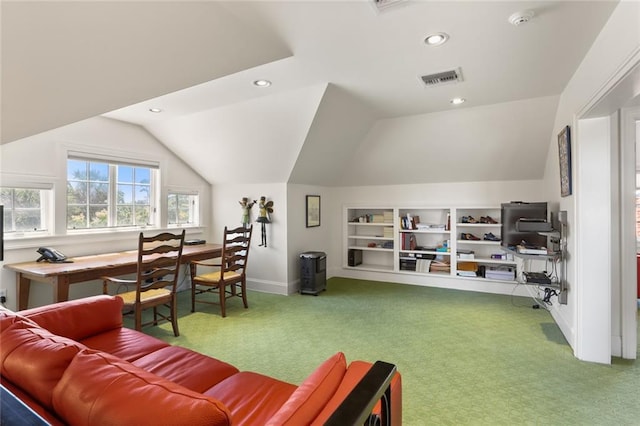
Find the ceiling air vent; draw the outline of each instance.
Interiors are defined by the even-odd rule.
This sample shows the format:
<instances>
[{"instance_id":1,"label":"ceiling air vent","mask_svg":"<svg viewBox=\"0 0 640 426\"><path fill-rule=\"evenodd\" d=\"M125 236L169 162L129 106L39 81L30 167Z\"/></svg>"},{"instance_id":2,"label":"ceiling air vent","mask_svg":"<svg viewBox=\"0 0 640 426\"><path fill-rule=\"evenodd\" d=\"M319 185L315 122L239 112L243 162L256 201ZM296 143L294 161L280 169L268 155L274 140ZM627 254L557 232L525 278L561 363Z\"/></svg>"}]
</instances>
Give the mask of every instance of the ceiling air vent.
<instances>
[{"instance_id":1,"label":"ceiling air vent","mask_svg":"<svg viewBox=\"0 0 640 426\"><path fill-rule=\"evenodd\" d=\"M435 73L427 75L421 76L421 78L425 85L429 87L460 82L463 80L460 68L455 68L457 69Z\"/></svg>"},{"instance_id":2,"label":"ceiling air vent","mask_svg":"<svg viewBox=\"0 0 640 426\"><path fill-rule=\"evenodd\" d=\"M382 12L385 11L393 6L399 5L399 4L408 2L406 1L408 0L371 0L375 8L378 12Z\"/></svg>"}]
</instances>

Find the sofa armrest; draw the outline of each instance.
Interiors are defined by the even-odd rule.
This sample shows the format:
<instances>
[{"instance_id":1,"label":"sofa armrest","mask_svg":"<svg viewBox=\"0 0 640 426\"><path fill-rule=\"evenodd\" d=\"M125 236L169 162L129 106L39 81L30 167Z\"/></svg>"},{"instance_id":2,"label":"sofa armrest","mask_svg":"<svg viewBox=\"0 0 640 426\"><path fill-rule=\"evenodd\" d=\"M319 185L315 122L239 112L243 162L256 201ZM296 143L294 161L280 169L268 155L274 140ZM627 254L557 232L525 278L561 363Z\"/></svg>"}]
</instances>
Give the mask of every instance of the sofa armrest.
<instances>
[{"instance_id":1,"label":"sofa armrest","mask_svg":"<svg viewBox=\"0 0 640 426\"><path fill-rule=\"evenodd\" d=\"M19 313L35 322L42 327L55 334L75 340L80 341L91 336L122 327L122 312L123 302L121 298L113 296L101 295L61 302L21 311Z\"/></svg>"},{"instance_id":2,"label":"sofa armrest","mask_svg":"<svg viewBox=\"0 0 640 426\"><path fill-rule=\"evenodd\" d=\"M357 384L354 388L324 424L328 426L363 425L371 415L375 405L380 401L381 405L380 418L372 423L381 426L388 426L392 424L391 413L391 383L397 370L395 365L381 361L376 361L371 368Z\"/></svg>"}]
</instances>

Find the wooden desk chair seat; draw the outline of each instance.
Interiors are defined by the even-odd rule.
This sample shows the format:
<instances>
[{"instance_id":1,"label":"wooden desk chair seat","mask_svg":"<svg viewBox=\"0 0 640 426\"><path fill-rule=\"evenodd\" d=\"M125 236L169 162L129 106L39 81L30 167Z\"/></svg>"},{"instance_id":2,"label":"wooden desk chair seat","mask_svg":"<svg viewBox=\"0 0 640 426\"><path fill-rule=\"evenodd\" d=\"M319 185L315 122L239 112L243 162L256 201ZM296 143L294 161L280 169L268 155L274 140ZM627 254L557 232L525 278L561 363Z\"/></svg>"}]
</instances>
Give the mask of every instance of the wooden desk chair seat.
<instances>
[{"instance_id":1,"label":"wooden desk chair seat","mask_svg":"<svg viewBox=\"0 0 640 426\"><path fill-rule=\"evenodd\" d=\"M226 316L226 299L233 297L241 297L245 308L249 308L246 296L246 270L253 225L248 228L240 227L229 230L226 226L224 230L222 253L219 262L213 263L209 261L192 261L190 265L192 297L192 312L195 312L195 303L220 304L222 318ZM205 293L218 293L218 302L202 299L197 300L196 296ZM198 267L209 271L198 273ZM211 272L211 268L218 269Z\"/></svg>"},{"instance_id":2,"label":"wooden desk chair seat","mask_svg":"<svg viewBox=\"0 0 640 426\"><path fill-rule=\"evenodd\" d=\"M124 279L112 277L103 277L103 293L108 295L108 284L115 284L122 286L135 286L135 290L125 292L116 295L123 299L125 313L130 312L134 314L136 330L141 331L142 327L153 324L157 326L159 319L171 322L175 337L179 336L179 331L177 319L177 299L176 294L178 274L184 245L185 231L180 234L163 233L150 237L144 237L143 233L139 234L138 255L138 262L136 279ZM153 307L153 319L142 324L142 311ZM159 307L167 308L168 312L160 312Z\"/></svg>"}]
</instances>

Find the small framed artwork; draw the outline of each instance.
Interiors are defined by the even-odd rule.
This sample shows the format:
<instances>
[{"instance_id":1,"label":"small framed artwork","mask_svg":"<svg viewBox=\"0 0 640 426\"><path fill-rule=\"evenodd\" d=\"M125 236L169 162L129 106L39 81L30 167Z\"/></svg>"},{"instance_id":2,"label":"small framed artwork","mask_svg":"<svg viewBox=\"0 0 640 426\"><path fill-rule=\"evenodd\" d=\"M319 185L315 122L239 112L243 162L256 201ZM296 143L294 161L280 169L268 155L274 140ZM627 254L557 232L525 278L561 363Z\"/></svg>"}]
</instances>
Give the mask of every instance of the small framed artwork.
<instances>
[{"instance_id":1,"label":"small framed artwork","mask_svg":"<svg viewBox=\"0 0 640 426\"><path fill-rule=\"evenodd\" d=\"M306 195L306 228L320 226L320 195Z\"/></svg>"},{"instance_id":2,"label":"small framed artwork","mask_svg":"<svg viewBox=\"0 0 640 426\"><path fill-rule=\"evenodd\" d=\"M560 174L560 179L561 197L571 196L572 192L571 153L570 126L566 126L558 135L559 162Z\"/></svg>"}]
</instances>

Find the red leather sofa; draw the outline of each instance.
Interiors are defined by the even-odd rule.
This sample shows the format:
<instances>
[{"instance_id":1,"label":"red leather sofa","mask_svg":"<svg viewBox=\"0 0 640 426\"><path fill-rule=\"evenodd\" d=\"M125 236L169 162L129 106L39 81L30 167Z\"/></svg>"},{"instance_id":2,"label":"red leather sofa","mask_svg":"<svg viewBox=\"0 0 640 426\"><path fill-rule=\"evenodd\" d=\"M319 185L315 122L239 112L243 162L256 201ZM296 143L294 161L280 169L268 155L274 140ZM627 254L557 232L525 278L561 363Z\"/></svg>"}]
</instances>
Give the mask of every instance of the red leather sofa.
<instances>
[{"instance_id":1,"label":"red leather sofa","mask_svg":"<svg viewBox=\"0 0 640 426\"><path fill-rule=\"evenodd\" d=\"M122 326L122 299L110 296L97 296L16 312L0 310L0 369L2 385L51 424L93 425L141 425L145 424L218 425L322 425L327 420L373 365L363 361L353 361L347 366L344 354L337 353L324 362L299 386L254 372L240 371L231 364L163 341ZM401 377L396 371L387 389L391 396L385 404L391 413L391 425L401 425Z\"/></svg>"}]
</instances>

